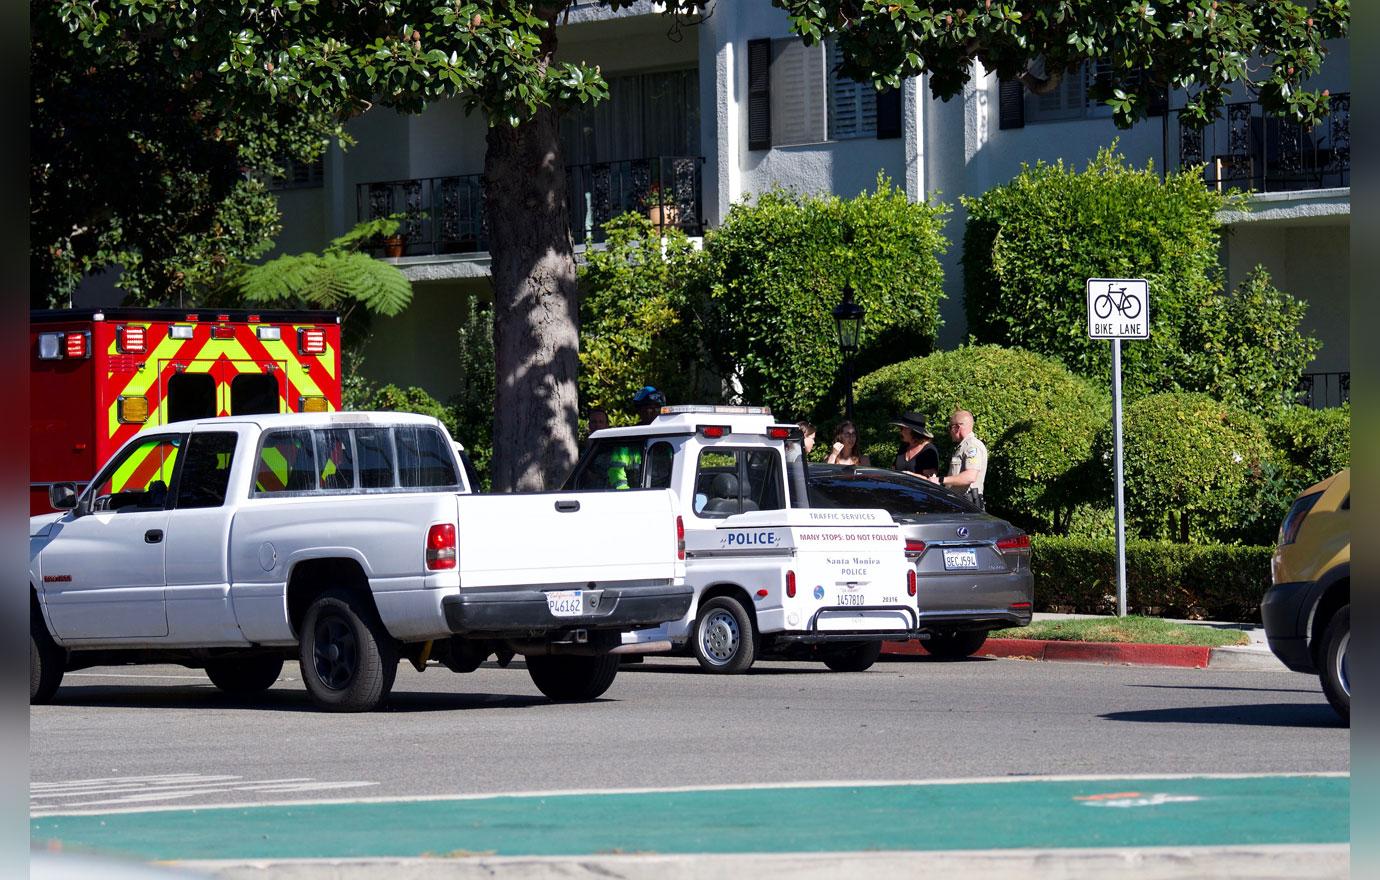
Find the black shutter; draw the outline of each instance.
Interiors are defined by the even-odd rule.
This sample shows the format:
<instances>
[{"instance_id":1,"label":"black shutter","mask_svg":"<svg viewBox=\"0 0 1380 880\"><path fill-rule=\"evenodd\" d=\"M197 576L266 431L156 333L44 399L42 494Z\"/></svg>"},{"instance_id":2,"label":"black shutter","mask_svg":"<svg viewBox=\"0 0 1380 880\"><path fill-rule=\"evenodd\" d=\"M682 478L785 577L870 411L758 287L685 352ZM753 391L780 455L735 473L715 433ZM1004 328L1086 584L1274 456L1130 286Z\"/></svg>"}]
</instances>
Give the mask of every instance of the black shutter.
<instances>
[{"instance_id":1,"label":"black shutter","mask_svg":"<svg viewBox=\"0 0 1380 880\"><path fill-rule=\"evenodd\" d=\"M876 94L876 139L893 139L901 137L902 131L902 116L901 89L888 89Z\"/></svg>"},{"instance_id":2,"label":"black shutter","mask_svg":"<svg viewBox=\"0 0 1380 880\"><path fill-rule=\"evenodd\" d=\"M748 62L748 150L762 150L771 148L770 101L770 81L769 72L771 56L771 39L766 39L748 40L747 46Z\"/></svg>"},{"instance_id":3,"label":"black shutter","mask_svg":"<svg viewBox=\"0 0 1380 880\"><path fill-rule=\"evenodd\" d=\"M999 81L999 129L1004 130L1024 127L1024 88L1020 81L1015 79Z\"/></svg>"},{"instance_id":4,"label":"black shutter","mask_svg":"<svg viewBox=\"0 0 1380 880\"><path fill-rule=\"evenodd\" d=\"M1148 116L1152 117L1165 116L1168 111L1168 94L1166 89L1159 88L1150 83L1146 83L1145 88L1149 89L1148 102Z\"/></svg>"}]
</instances>

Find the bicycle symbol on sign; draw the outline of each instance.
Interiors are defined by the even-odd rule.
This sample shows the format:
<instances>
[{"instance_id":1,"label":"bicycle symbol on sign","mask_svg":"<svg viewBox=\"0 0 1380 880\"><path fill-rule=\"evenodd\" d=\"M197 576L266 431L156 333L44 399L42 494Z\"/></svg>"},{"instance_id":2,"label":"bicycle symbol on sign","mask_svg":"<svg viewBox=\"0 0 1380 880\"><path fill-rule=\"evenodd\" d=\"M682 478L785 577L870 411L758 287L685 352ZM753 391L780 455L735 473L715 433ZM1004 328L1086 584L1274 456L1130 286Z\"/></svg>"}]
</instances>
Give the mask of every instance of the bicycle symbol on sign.
<instances>
[{"instance_id":1,"label":"bicycle symbol on sign","mask_svg":"<svg viewBox=\"0 0 1380 880\"><path fill-rule=\"evenodd\" d=\"M1113 308L1124 318L1128 320L1133 320L1140 316L1142 305L1139 297L1127 294L1127 287L1115 288L1108 283L1108 291L1094 298L1093 309L1099 319L1106 319L1110 315Z\"/></svg>"}]
</instances>

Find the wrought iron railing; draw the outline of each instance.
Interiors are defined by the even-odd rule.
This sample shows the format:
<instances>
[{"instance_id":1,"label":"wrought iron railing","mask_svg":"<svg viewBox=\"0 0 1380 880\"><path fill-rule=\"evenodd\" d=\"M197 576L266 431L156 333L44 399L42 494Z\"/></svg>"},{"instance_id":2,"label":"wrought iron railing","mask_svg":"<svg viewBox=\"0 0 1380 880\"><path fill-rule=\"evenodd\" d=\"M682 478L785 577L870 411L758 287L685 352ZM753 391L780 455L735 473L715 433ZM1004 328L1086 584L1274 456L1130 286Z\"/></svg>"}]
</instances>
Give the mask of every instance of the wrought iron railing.
<instances>
[{"instance_id":1,"label":"wrought iron railing","mask_svg":"<svg viewBox=\"0 0 1380 880\"><path fill-rule=\"evenodd\" d=\"M1266 115L1258 102L1239 102L1226 105L1223 117L1199 130L1183 122L1182 110L1174 114L1179 166L1203 164L1206 183L1219 188L1237 188L1267 193L1350 186L1350 93L1332 94L1329 113L1313 127Z\"/></svg>"},{"instance_id":2,"label":"wrought iron railing","mask_svg":"<svg viewBox=\"0 0 1380 880\"><path fill-rule=\"evenodd\" d=\"M1339 406L1349 401L1350 371L1334 372L1307 373L1302 376L1296 391L1298 402L1315 409L1320 409Z\"/></svg>"},{"instance_id":3,"label":"wrought iron railing","mask_svg":"<svg viewBox=\"0 0 1380 880\"><path fill-rule=\"evenodd\" d=\"M702 157L652 157L641 159L567 166L567 196L573 237L576 244L603 242L607 221L628 211L644 212L659 229L678 228L693 236L703 234ZM399 239L387 250L381 245L378 250L393 256L460 254L488 251L481 174L363 183L357 186L357 217L360 221L401 214Z\"/></svg>"}]
</instances>

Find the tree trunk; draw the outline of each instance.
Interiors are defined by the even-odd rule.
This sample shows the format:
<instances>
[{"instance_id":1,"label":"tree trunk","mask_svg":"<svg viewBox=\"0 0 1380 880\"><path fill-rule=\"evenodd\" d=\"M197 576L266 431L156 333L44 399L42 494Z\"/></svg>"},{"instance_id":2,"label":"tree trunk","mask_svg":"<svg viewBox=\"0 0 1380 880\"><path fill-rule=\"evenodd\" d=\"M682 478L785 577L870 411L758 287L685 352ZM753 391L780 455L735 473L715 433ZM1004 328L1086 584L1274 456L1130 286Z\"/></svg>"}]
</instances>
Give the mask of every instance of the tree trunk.
<instances>
[{"instance_id":1,"label":"tree trunk","mask_svg":"<svg viewBox=\"0 0 1380 880\"><path fill-rule=\"evenodd\" d=\"M494 299L494 338L496 381L492 476L494 491L540 491L558 486L573 466L577 452L578 306L575 263L569 225L564 166L560 154L556 111L546 106L516 128L499 119L488 129L484 189ZM548 64L557 47L553 17L542 42Z\"/></svg>"}]
</instances>

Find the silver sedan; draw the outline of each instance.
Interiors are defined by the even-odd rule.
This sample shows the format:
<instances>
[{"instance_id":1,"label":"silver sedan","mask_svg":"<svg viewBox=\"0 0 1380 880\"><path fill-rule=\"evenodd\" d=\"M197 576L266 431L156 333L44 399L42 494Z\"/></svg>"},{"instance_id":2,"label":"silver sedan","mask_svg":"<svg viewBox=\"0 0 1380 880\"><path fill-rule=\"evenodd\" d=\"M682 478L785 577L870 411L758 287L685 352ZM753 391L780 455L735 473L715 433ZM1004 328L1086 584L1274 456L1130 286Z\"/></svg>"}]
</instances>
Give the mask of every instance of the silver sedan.
<instances>
[{"instance_id":1,"label":"silver sedan","mask_svg":"<svg viewBox=\"0 0 1380 880\"><path fill-rule=\"evenodd\" d=\"M1034 607L1029 535L1006 521L978 510L961 496L920 478L881 468L811 464L807 476L810 506L826 508L878 508L887 510L904 529L908 553L917 567L921 626L930 632L924 648L936 657L956 659L975 654L992 630L1029 624Z\"/></svg>"}]
</instances>

